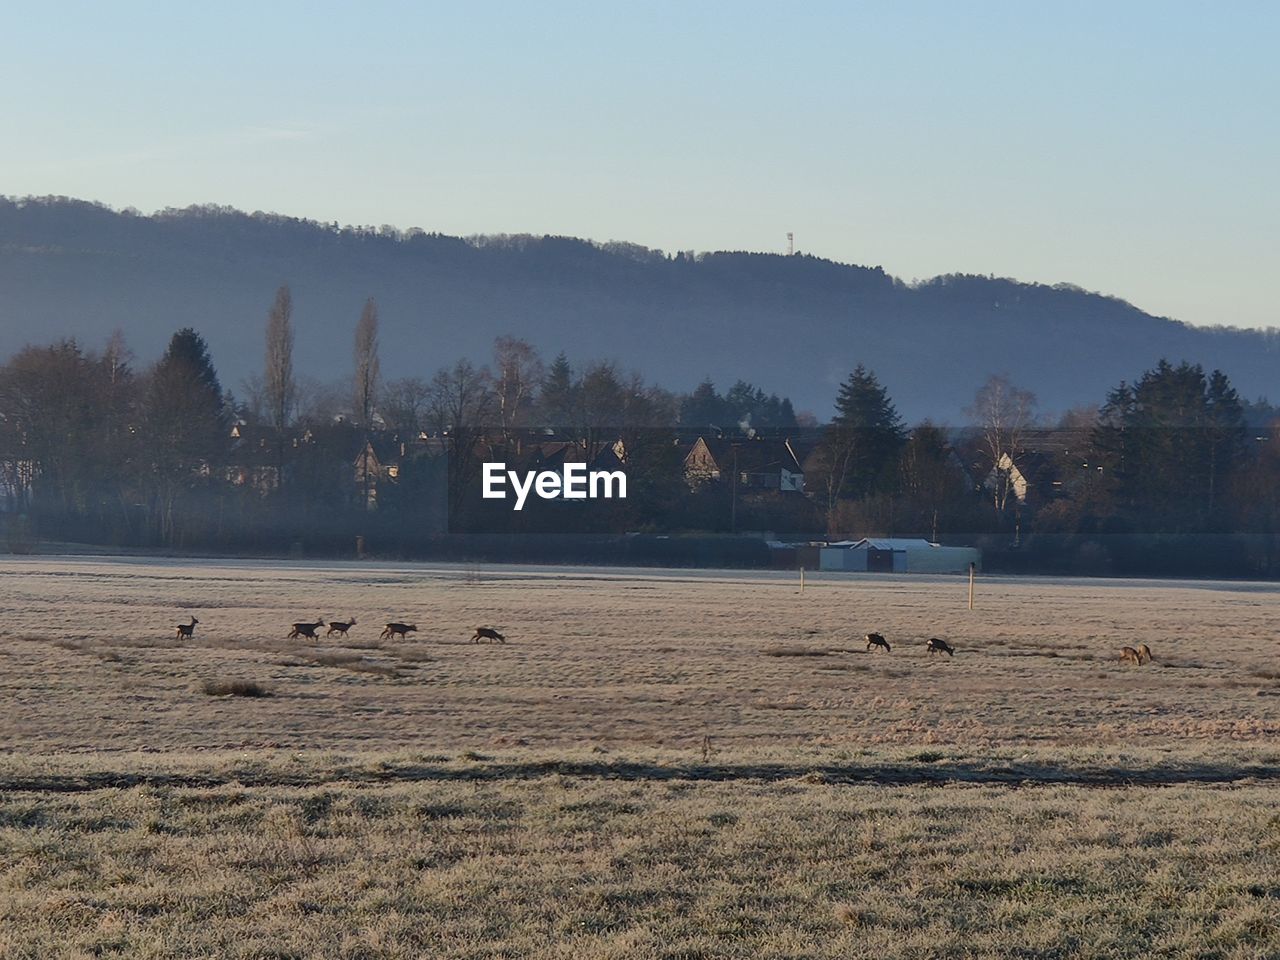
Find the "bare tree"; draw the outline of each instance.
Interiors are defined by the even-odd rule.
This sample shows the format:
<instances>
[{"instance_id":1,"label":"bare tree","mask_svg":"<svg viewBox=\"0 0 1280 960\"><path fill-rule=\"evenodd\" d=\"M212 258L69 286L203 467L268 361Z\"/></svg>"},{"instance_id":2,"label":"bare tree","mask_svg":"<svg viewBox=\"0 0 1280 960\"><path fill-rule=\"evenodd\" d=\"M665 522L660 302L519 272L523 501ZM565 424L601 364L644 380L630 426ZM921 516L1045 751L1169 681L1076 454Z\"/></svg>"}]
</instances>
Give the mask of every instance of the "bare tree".
<instances>
[{"instance_id":1,"label":"bare tree","mask_svg":"<svg viewBox=\"0 0 1280 960\"><path fill-rule=\"evenodd\" d=\"M1017 454L1027 431L1033 424L1037 400L1033 392L1017 387L1006 375L993 375L977 390L973 403L965 412L974 419L980 430L984 448L996 473L996 482L992 491L993 502L997 510L1003 511L1013 490L1008 470L1001 470L1002 459L1007 455L1011 464Z\"/></svg>"},{"instance_id":2,"label":"bare tree","mask_svg":"<svg viewBox=\"0 0 1280 960\"><path fill-rule=\"evenodd\" d=\"M365 304L356 328L354 354L355 363L354 396L354 410L361 426L367 429L371 426L374 414L380 371L380 362L378 352L378 314L375 299L369 298Z\"/></svg>"},{"instance_id":3,"label":"bare tree","mask_svg":"<svg viewBox=\"0 0 1280 960\"><path fill-rule=\"evenodd\" d=\"M431 385L420 377L408 377L385 383L379 402L380 412L388 427L403 436L417 433L424 428L431 405L432 393Z\"/></svg>"},{"instance_id":4,"label":"bare tree","mask_svg":"<svg viewBox=\"0 0 1280 960\"><path fill-rule=\"evenodd\" d=\"M299 410L297 419L299 423L312 427L329 425L341 421L352 420L350 383L344 377L330 381L304 375L301 382Z\"/></svg>"},{"instance_id":5,"label":"bare tree","mask_svg":"<svg viewBox=\"0 0 1280 960\"><path fill-rule=\"evenodd\" d=\"M859 449L856 432L832 426L816 449L811 463L807 464L806 489L811 490L822 505L828 535L838 533L841 495L845 489Z\"/></svg>"},{"instance_id":6,"label":"bare tree","mask_svg":"<svg viewBox=\"0 0 1280 960\"><path fill-rule=\"evenodd\" d=\"M297 385L294 377L292 356L294 343L294 333L292 321L292 301L289 286L280 286L267 316L263 389L267 419L276 432L278 441L290 423L297 403Z\"/></svg>"},{"instance_id":7,"label":"bare tree","mask_svg":"<svg viewBox=\"0 0 1280 960\"><path fill-rule=\"evenodd\" d=\"M430 389L429 414L433 426L446 440L449 453L448 464L448 506L451 515L456 515L465 498L465 486L476 460L485 427L491 424L494 417L495 400L492 388L492 377L487 369L474 367L470 361L463 359L450 368L442 369L432 380Z\"/></svg>"},{"instance_id":8,"label":"bare tree","mask_svg":"<svg viewBox=\"0 0 1280 960\"><path fill-rule=\"evenodd\" d=\"M373 298L368 298L365 303L355 330L354 349L353 407L357 423L365 432L365 440L361 453L362 465L360 473L363 490L363 503L371 509L369 460L370 446L368 433L372 428L380 368L378 352L378 317L376 303Z\"/></svg>"},{"instance_id":9,"label":"bare tree","mask_svg":"<svg viewBox=\"0 0 1280 960\"><path fill-rule=\"evenodd\" d=\"M496 374L495 395L504 442L510 445L514 428L519 426L538 386L542 382L545 371L544 363L534 347L524 340L509 336L497 337L494 344L494 361Z\"/></svg>"},{"instance_id":10,"label":"bare tree","mask_svg":"<svg viewBox=\"0 0 1280 960\"><path fill-rule=\"evenodd\" d=\"M117 327L109 337L103 357L103 362L106 370L109 383L114 386L124 382L131 374L131 366L134 359L132 352L127 345L122 328Z\"/></svg>"},{"instance_id":11,"label":"bare tree","mask_svg":"<svg viewBox=\"0 0 1280 960\"><path fill-rule=\"evenodd\" d=\"M432 425L442 433L456 433L463 430L474 430L492 425L495 403L492 387L492 376L486 368L477 368L468 360L464 359L438 372L430 384L429 412Z\"/></svg>"}]
</instances>

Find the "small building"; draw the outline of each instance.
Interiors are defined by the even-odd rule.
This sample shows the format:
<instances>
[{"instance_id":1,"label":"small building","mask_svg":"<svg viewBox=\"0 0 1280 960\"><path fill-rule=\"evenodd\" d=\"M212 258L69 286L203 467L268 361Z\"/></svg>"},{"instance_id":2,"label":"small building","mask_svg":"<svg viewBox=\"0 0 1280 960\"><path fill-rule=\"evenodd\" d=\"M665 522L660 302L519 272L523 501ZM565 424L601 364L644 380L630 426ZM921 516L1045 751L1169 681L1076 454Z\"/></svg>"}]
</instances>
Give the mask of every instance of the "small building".
<instances>
[{"instance_id":1,"label":"small building","mask_svg":"<svg viewBox=\"0 0 1280 960\"><path fill-rule=\"evenodd\" d=\"M820 569L826 571L869 572L952 573L967 572L971 563L980 569L981 553L977 548L943 546L921 538L864 538L860 540L833 543L821 548L819 556Z\"/></svg>"}]
</instances>

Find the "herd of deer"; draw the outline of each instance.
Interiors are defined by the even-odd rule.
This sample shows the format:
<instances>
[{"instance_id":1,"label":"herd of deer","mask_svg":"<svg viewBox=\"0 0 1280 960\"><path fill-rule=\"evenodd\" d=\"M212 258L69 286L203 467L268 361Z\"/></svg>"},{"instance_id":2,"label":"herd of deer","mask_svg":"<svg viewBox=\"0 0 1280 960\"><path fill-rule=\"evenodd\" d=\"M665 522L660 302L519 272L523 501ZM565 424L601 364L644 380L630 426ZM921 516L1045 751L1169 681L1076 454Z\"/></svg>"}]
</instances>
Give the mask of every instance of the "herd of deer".
<instances>
[{"instance_id":1,"label":"herd of deer","mask_svg":"<svg viewBox=\"0 0 1280 960\"><path fill-rule=\"evenodd\" d=\"M327 626L324 636L329 637L336 635L346 637L350 629L358 624L352 617L349 621L326 621L322 619L312 622L294 622L287 636L288 639L320 639L319 630ZM380 635L380 639L407 639L407 635L418 630L417 625L400 622L386 623ZM506 637L495 629L481 626L477 628L470 641L478 644L481 640L506 643ZM193 639L195 627L200 621L192 616L189 624L176 624L176 639Z\"/></svg>"},{"instance_id":2,"label":"herd of deer","mask_svg":"<svg viewBox=\"0 0 1280 960\"><path fill-rule=\"evenodd\" d=\"M1140 666L1146 663L1152 662L1154 658L1148 645L1144 643L1135 648L1127 646L1123 647L1119 658L1121 662ZM926 640L926 649L931 656L941 653L954 657L955 649L944 640L934 637ZM886 653L891 652L891 647L885 637L878 633L868 633L865 637L867 651L877 648L883 649Z\"/></svg>"},{"instance_id":3,"label":"herd of deer","mask_svg":"<svg viewBox=\"0 0 1280 960\"><path fill-rule=\"evenodd\" d=\"M336 635L346 638L349 630L358 623L353 617L347 621L336 621L294 622L286 638L292 639L319 639L319 629L327 626L325 637ZM1128 646L1123 647L1119 658L1120 662L1139 666L1155 661L1148 644L1142 643L1136 648ZM417 625L400 622L386 623L379 639L406 639L408 634L417 631ZM470 641L478 644L481 640L506 643L506 637L492 627L477 627ZM951 645L940 638L933 637L926 640L926 648L931 657L942 652L954 658L955 650ZM866 649L881 648L887 653L891 652L891 646L882 634L872 632L865 635ZM189 624L176 624L176 635L178 639L191 639L199 620L192 616Z\"/></svg>"}]
</instances>

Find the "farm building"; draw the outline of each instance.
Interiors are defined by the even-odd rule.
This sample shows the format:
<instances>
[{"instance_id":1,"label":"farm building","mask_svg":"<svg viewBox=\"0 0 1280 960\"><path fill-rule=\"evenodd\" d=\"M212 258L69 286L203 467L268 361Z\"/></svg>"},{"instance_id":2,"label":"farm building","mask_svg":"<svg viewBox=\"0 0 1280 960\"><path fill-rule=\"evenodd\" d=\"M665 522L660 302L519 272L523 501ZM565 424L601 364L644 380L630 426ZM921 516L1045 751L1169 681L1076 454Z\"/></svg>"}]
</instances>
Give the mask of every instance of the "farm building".
<instances>
[{"instance_id":1,"label":"farm building","mask_svg":"<svg viewBox=\"0 0 1280 960\"><path fill-rule=\"evenodd\" d=\"M875 572L955 573L967 571L971 563L980 567L981 553L976 547L947 547L922 539L894 538L865 538L860 540L835 543L822 547L820 551L820 569L826 571Z\"/></svg>"}]
</instances>

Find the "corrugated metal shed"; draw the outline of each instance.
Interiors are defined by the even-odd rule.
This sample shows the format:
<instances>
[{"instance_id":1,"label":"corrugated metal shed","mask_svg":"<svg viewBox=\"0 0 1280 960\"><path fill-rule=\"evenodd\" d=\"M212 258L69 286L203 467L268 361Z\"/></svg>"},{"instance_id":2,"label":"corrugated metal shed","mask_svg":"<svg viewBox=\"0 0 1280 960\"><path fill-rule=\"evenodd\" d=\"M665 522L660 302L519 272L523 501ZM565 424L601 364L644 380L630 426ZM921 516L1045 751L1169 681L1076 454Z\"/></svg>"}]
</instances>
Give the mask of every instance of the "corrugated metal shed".
<instances>
[{"instance_id":1,"label":"corrugated metal shed","mask_svg":"<svg viewBox=\"0 0 1280 960\"><path fill-rule=\"evenodd\" d=\"M822 547L820 553L820 568L824 571L954 573L967 571L970 563L980 567L981 551L971 547L945 547L922 538L865 538L855 541L841 541Z\"/></svg>"}]
</instances>

